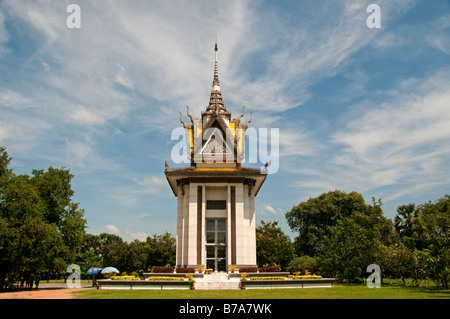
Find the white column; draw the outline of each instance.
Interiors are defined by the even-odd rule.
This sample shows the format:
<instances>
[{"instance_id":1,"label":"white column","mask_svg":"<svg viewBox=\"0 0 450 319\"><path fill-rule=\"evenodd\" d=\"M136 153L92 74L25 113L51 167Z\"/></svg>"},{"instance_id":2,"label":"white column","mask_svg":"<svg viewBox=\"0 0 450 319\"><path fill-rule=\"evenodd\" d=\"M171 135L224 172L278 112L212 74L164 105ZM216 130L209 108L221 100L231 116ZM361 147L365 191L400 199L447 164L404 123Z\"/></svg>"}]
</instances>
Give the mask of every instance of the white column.
<instances>
[{"instance_id":1,"label":"white column","mask_svg":"<svg viewBox=\"0 0 450 319\"><path fill-rule=\"evenodd\" d=\"M244 217L243 224L244 240L245 262L246 265L250 265L250 256L251 258L250 254L252 253L250 249L250 231L249 227L250 227L249 205L249 198L248 194L249 186L247 185L243 185L243 201Z\"/></svg>"},{"instance_id":2,"label":"white column","mask_svg":"<svg viewBox=\"0 0 450 319\"><path fill-rule=\"evenodd\" d=\"M227 268L228 268L230 264L231 250L231 201L230 190L231 188L229 184L227 186L226 209L227 227L227 240L226 238L227 244Z\"/></svg>"},{"instance_id":3,"label":"white column","mask_svg":"<svg viewBox=\"0 0 450 319\"><path fill-rule=\"evenodd\" d=\"M197 264L197 195L198 193L197 188L197 184L190 183L189 186L189 194L188 213L189 217L188 218L188 242L187 246L188 252L187 265L192 266Z\"/></svg>"},{"instance_id":4,"label":"white column","mask_svg":"<svg viewBox=\"0 0 450 319\"><path fill-rule=\"evenodd\" d=\"M176 265L178 266L182 265L183 261L183 243L184 245L183 236L183 218L184 220L183 211L183 203L184 197L181 193L181 188L182 187L178 186L178 190L177 211L177 226L176 247Z\"/></svg>"},{"instance_id":5,"label":"white column","mask_svg":"<svg viewBox=\"0 0 450 319\"><path fill-rule=\"evenodd\" d=\"M202 242L201 247L201 256L202 264L205 268L206 266L206 233L205 229L206 221L206 186L202 184L202 224L201 233L202 231L201 238Z\"/></svg>"},{"instance_id":6,"label":"white column","mask_svg":"<svg viewBox=\"0 0 450 319\"><path fill-rule=\"evenodd\" d=\"M189 194L190 194L188 185L184 185L184 191L185 193L183 197L183 225L182 246L183 253L182 254L182 266L186 266L188 262L188 245L189 227L188 229L189 223Z\"/></svg>"},{"instance_id":7,"label":"white column","mask_svg":"<svg viewBox=\"0 0 450 319\"><path fill-rule=\"evenodd\" d=\"M249 264L252 265L257 265L256 251L256 229L255 208L255 198L253 192L252 193L249 197Z\"/></svg>"},{"instance_id":8,"label":"white column","mask_svg":"<svg viewBox=\"0 0 450 319\"><path fill-rule=\"evenodd\" d=\"M236 263L239 265L246 265L245 247L244 212L243 184L237 184L236 187L236 246Z\"/></svg>"}]
</instances>

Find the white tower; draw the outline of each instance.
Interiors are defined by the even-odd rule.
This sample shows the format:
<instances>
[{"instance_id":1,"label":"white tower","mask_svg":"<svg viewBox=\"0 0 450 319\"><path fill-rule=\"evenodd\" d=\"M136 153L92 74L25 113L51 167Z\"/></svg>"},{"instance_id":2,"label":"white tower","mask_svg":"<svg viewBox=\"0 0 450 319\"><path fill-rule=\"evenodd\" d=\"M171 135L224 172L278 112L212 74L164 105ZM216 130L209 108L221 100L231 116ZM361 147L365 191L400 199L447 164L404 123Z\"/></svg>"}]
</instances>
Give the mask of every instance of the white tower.
<instances>
[{"instance_id":1,"label":"white tower","mask_svg":"<svg viewBox=\"0 0 450 319\"><path fill-rule=\"evenodd\" d=\"M256 267L256 236L255 213L255 198L267 175L259 169L240 167L245 153L245 132L251 120L244 124L239 123L244 114L232 119L224 104L219 82L217 56L218 50L216 42L214 76L209 104L199 119L186 112L192 123L185 123L180 119L186 131L186 136L190 153L191 167L171 169L166 165L165 175L174 193L178 198L177 219L177 230L176 267L191 267L205 266L216 271L225 271L232 265L239 267Z\"/></svg>"}]
</instances>

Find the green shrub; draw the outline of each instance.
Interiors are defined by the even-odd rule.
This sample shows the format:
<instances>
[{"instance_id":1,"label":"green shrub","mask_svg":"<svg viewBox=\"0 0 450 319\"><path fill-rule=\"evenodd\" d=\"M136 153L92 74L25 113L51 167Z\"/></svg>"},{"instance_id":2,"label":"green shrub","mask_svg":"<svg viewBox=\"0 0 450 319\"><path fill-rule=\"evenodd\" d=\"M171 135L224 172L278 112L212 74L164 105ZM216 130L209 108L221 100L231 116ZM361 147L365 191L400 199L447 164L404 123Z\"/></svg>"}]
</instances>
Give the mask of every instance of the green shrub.
<instances>
[{"instance_id":1,"label":"green shrub","mask_svg":"<svg viewBox=\"0 0 450 319\"><path fill-rule=\"evenodd\" d=\"M320 271L321 257L302 256L301 257L297 257L291 260L289 264L288 269L291 273L300 272L304 273L307 269L308 270L314 273L323 273Z\"/></svg>"}]
</instances>

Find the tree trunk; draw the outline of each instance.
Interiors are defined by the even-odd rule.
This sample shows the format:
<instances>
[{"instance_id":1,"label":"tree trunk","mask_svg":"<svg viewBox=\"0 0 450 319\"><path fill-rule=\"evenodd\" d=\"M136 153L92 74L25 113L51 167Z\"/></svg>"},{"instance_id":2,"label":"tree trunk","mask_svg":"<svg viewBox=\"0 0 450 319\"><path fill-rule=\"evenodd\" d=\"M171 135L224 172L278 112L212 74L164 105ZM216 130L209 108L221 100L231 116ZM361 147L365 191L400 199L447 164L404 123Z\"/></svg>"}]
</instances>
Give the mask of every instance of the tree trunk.
<instances>
[{"instance_id":1,"label":"tree trunk","mask_svg":"<svg viewBox=\"0 0 450 319\"><path fill-rule=\"evenodd\" d=\"M6 274L2 273L0 275L0 291L3 291L4 289L6 278Z\"/></svg>"}]
</instances>

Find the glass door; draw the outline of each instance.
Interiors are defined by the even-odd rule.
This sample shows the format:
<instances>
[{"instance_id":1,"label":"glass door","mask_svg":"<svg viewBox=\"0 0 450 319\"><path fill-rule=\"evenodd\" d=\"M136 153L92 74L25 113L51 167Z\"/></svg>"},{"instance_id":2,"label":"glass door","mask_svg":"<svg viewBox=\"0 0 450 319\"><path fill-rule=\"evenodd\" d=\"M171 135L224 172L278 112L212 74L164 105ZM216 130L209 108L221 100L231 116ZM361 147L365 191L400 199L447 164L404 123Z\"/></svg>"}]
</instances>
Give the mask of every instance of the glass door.
<instances>
[{"instance_id":1,"label":"glass door","mask_svg":"<svg viewBox=\"0 0 450 319\"><path fill-rule=\"evenodd\" d=\"M226 241L227 235L226 231L227 227L227 219L223 218L207 218L206 221L206 268L211 269L215 271L226 271L227 262L226 261L226 250L227 245Z\"/></svg>"}]
</instances>

